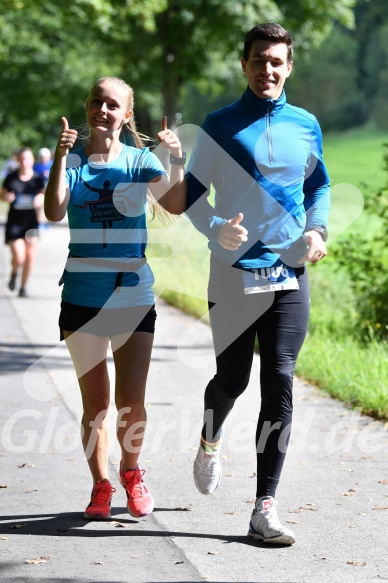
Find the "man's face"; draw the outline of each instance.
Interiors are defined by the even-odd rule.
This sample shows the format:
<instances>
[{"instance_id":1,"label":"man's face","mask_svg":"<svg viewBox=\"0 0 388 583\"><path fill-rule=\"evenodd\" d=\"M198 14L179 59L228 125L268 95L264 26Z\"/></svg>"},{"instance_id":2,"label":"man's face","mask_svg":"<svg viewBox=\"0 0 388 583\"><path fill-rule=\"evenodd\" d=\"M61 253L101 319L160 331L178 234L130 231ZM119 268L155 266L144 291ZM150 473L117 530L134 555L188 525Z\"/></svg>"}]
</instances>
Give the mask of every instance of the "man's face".
<instances>
[{"instance_id":1,"label":"man's face","mask_svg":"<svg viewBox=\"0 0 388 583\"><path fill-rule=\"evenodd\" d=\"M288 48L285 43L272 43L268 41L256 40L252 45L248 60L241 58L242 68L246 75L248 85L257 97L264 99L278 99L282 92L285 81L290 74L292 69L292 61L288 62L287 58Z\"/></svg>"}]
</instances>

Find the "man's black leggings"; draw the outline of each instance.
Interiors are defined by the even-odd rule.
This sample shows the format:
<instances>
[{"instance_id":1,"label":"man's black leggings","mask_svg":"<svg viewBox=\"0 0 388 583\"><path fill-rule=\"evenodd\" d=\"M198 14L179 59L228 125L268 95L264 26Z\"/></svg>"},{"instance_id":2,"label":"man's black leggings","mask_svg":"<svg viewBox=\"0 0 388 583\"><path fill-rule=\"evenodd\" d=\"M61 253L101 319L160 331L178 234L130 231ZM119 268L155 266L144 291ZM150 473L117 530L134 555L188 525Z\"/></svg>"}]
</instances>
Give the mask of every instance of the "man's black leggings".
<instances>
[{"instance_id":1,"label":"man's black leggings","mask_svg":"<svg viewBox=\"0 0 388 583\"><path fill-rule=\"evenodd\" d=\"M204 425L202 435L208 441L215 441L220 428L232 408L237 397L242 394L248 385L251 371L256 336L258 340L260 359L261 406L256 433L257 465L257 497L268 495L274 496L283 465L291 429L292 413L292 389L295 364L306 335L309 315L309 289L307 271L304 267L295 269L299 285L299 289L245 295L243 290L242 271L228 266L212 255L209 285L209 297L210 317L218 371L206 388Z\"/></svg>"}]
</instances>

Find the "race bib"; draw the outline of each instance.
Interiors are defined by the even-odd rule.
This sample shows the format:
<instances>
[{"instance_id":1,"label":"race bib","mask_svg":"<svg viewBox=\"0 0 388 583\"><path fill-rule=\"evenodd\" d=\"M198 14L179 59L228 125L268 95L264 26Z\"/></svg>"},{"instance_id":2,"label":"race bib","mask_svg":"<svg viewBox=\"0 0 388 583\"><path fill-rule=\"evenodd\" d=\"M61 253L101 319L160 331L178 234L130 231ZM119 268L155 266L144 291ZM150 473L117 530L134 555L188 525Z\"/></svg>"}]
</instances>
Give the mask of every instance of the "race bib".
<instances>
[{"instance_id":1,"label":"race bib","mask_svg":"<svg viewBox=\"0 0 388 583\"><path fill-rule=\"evenodd\" d=\"M292 290L299 289L299 285L296 277L294 268L280 264L274 266L254 269L247 271L244 270L243 275L244 293L249 294L283 290Z\"/></svg>"},{"instance_id":2,"label":"race bib","mask_svg":"<svg viewBox=\"0 0 388 583\"><path fill-rule=\"evenodd\" d=\"M13 206L14 210L29 210L33 209L33 204L34 194L17 194L14 201Z\"/></svg>"}]
</instances>

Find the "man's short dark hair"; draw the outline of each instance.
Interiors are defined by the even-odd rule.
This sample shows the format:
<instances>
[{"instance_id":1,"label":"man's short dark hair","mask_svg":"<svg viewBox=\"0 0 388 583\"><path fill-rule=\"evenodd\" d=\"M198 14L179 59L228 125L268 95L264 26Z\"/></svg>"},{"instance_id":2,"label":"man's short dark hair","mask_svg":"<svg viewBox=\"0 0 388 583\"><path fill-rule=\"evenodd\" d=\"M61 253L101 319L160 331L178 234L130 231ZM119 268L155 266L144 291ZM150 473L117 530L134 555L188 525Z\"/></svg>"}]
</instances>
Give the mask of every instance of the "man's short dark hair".
<instances>
[{"instance_id":1,"label":"man's short dark hair","mask_svg":"<svg viewBox=\"0 0 388 583\"><path fill-rule=\"evenodd\" d=\"M293 40L291 34L279 24L275 23L263 23L255 26L248 32L245 38L243 54L243 58L248 61L252 45L257 40L262 40L274 43L283 43L287 45L288 49L287 60L289 62L293 60Z\"/></svg>"}]
</instances>

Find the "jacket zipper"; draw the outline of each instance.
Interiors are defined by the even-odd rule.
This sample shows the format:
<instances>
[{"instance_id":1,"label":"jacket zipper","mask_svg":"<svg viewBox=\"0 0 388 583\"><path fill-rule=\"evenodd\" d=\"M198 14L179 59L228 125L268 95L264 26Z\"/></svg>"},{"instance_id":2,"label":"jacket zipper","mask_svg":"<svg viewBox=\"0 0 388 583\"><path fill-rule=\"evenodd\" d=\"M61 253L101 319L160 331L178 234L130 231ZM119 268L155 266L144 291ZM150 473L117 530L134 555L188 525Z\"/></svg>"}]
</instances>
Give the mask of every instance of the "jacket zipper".
<instances>
[{"instance_id":1,"label":"jacket zipper","mask_svg":"<svg viewBox=\"0 0 388 583\"><path fill-rule=\"evenodd\" d=\"M266 116L266 122L267 136L268 146L269 160L269 164L273 164L274 162L274 158L273 143L271 129L270 119L271 115L272 104L268 104L268 110Z\"/></svg>"}]
</instances>

